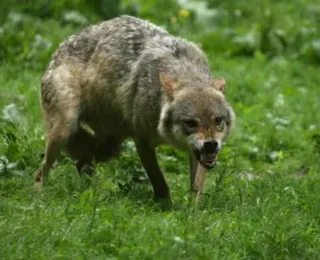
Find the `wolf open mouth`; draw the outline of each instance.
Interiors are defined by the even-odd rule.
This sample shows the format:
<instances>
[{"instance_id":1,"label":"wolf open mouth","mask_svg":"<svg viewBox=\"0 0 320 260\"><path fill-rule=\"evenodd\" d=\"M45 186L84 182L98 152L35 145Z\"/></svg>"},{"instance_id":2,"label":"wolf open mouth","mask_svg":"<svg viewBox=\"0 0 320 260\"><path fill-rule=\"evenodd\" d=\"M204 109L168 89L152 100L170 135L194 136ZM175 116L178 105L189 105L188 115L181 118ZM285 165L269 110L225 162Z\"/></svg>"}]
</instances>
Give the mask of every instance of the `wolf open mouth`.
<instances>
[{"instance_id":1,"label":"wolf open mouth","mask_svg":"<svg viewBox=\"0 0 320 260\"><path fill-rule=\"evenodd\" d=\"M196 149L194 149L194 153L199 163L203 166L208 169L215 167L217 158L217 152L215 153L205 153L200 151Z\"/></svg>"}]
</instances>

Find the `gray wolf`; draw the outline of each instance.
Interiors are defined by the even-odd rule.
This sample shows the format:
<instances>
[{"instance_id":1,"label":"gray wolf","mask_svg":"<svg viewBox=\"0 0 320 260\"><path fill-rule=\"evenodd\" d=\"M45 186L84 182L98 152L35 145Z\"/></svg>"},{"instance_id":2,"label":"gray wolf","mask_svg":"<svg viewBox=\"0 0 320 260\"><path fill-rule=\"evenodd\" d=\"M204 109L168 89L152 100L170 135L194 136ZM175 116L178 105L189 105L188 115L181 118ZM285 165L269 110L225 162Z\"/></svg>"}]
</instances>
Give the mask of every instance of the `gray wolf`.
<instances>
[{"instance_id":1,"label":"gray wolf","mask_svg":"<svg viewBox=\"0 0 320 260\"><path fill-rule=\"evenodd\" d=\"M190 183L192 188L197 162L209 169L215 167L217 155L221 149L222 142L228 137L235 120L234 111L227 101L224 92L226 84L225 79L212 77L206 57L198 45L189 41L171 35L163 29L145 20L125 15L86 28L62 42L54 54L42 79L41 90L41 103L47 129L45 154L43 162L35 174L35 186L39 188L47 181L50 169L63 148L74 160L79 173L91 173L93 162L109 160L120 152L120 145L127 138L132 138L135 143L138 155L152 185L155 197L170 199L170 191L156 158L156 146L167 143L190 154Z\"/></svg>"}]
</instances>

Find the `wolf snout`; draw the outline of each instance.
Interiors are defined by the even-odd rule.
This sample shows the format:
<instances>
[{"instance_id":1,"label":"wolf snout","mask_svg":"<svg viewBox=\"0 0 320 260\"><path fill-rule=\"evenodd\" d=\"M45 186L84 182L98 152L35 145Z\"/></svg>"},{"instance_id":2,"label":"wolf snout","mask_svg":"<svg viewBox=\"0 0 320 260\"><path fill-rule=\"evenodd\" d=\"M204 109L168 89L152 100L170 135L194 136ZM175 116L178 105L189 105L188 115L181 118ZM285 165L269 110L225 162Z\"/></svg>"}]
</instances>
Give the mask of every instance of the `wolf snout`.
<instances>
[{"instance_id":1,"label":"wolf snout","mask_svg":"<svg viewBox=\"0 0 320 260\"><path fill-rule=\"evenodd\" d=\"M205 141L203 145L203 149L206 154L211 154L216 153L218 149L217 150L218 146L218 142L215 140L211 140L209 141Z\"/></svg>"},{"instance_id":2,"label":"wolf snout","mask_svg":"<svg viewBox=\"0 0 320 260\"><path fill-rule=\"evenodd\" d=\"M200 148L202 149L193 149L197 159L204 167L208 169L212 168L216 165L217 155L220 149L219 148L219 142L216 140L208 140L204 142L202 147Z\"/></svg>"}]
</instances>

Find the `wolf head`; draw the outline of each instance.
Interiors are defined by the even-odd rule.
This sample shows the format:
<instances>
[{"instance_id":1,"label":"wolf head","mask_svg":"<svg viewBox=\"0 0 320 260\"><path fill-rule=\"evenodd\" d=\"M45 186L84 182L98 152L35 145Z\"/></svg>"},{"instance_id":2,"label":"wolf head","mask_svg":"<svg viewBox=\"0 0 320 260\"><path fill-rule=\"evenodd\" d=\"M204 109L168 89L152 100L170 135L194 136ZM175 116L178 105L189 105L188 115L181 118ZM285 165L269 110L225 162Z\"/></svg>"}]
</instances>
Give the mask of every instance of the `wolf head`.
<instances>
[{"instance_id":1,"label":"wolf head","mask_svg":"<svg viewBox=\"0 0 320 260\"><path fill-rule=\"evenodd\" d=\"M224 97L225 81L223 78L218 78L208 83L197 81L185 82L172 79L171 77L164 73L160 73L160 79L166 99L163 104L158 129L160 135L169 142L178 147L193 152L200 163L207 168L213 168L216 164L217 155L221 149L222 143L228 136L234 124L235 119L235 115L233 110Z\"/></svg>"}]
</instances>

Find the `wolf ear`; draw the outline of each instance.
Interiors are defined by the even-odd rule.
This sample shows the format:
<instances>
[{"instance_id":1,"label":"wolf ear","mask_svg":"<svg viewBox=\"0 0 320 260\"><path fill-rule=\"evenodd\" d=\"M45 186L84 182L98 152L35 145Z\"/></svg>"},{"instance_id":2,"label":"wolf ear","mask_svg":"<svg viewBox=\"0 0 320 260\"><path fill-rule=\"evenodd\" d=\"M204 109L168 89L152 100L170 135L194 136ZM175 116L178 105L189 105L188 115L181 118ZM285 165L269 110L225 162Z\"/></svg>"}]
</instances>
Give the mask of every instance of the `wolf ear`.
<instances>
[{"instance_id":1,"label":"wolf ear","mask_svg":"<svg viewBox=\"0 0 320 260\"><path fill-rule=\"evenodd\" d=\"M222 92L223 93L225 92L226 84L226 82L224 78L222 77L217 77L219 78L215 78L213 81L213 87L218 90Z\"/></svg>"},{"instance_id":2,"label":"wolf ear","mask_svg":"<svg viewBox=\"0 0 320 260\"><path fill-rule=\"evenodd\" d=\"M178 83L168 75L165 73L160 71L159 76L160 81L162 84L166 89L171 96L173 95L178 85Z\"/></svg>"}]
</instances>

